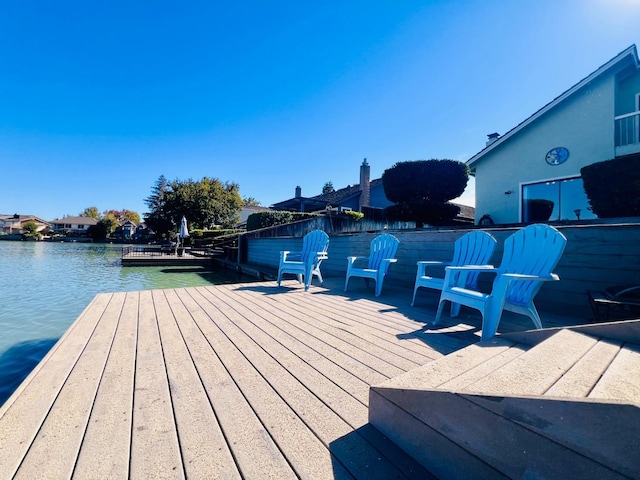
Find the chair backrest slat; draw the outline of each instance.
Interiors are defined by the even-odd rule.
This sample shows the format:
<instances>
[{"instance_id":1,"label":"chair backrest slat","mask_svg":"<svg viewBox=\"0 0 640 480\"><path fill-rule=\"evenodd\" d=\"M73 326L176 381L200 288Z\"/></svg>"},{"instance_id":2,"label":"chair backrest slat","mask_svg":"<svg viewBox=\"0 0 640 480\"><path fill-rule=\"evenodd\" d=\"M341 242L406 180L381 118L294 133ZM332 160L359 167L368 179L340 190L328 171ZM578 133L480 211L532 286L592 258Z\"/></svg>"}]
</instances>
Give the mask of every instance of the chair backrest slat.
<instances>
[{"instance_id":1,"label":"chair backrest slat","mask_svg":"<svg viewBox=\"0 0 640 480\"><path fill-rule=\"evenodd\" d=\"M303 237L303 244L301 256L301 259L304 263L311 255L315 256L319 252L326 252L329 244L329 237L323 230L313 230Z\"/></svg>"},{"instance_id":2,"label":"chair backrest slat","mask_svg":"<svg viewBox=\"0 0 640 480\"><path fill-rule=\"evenodd\" d=\"M472 265L479 265L488 264L494 251L497 242L493 236L481 230L477 230L466 234L459 238L454 245L454 255L451 263L453 266ZM468 275L466 283L466 287L476 288L479 272L473 272Z\"/></svg>"},{"instance_id":3,"label":"chair backrest slat","mask_svg":"<svg viewBox=\"0 0 640 480\"><path fill-rule=\"evenodd\" d=\"M371 241L368 268L371 269L378 270L383 259L395 258L399 244L399 240L391 234L383 234L378 236Z\"/></svg>"},{"instance_id":4,"label":"chair backrest slat","mask_svg":"<svg viewBox=\"0 0 640 480\"><path fill-rule=\"evenodd\" d=\"M540 276L548 276L552 273L563 253L567 241L565 236L552 226L541 224L532 224L516 232L505 240L502 263L499 269L499 273L516 273ZM526 305L533 297L541 286L541 282L523 281L513 281L507 293L507 300L512 303Z\"/></svg>"}]
</instances>

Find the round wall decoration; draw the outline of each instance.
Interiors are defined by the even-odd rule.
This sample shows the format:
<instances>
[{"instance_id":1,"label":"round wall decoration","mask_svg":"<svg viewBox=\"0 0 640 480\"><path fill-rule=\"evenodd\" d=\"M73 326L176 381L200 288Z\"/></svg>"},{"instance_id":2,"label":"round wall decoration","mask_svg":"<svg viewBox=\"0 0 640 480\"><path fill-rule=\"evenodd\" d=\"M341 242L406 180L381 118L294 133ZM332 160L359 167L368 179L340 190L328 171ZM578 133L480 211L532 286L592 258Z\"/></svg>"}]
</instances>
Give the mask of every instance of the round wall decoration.
<instances>
[{"instance_id":1,"label":"round wall decoration","mask_svg":"<svg viewBox=\"0 0 640 480\"><path fill-rule=\"evenodd\" d=\"M546 154L545 159L548 164L553 166L562 164L567 160L569 156L569 152L567 148L563 147L557 147L552 149Z\"/></svg>"}]
</instances>

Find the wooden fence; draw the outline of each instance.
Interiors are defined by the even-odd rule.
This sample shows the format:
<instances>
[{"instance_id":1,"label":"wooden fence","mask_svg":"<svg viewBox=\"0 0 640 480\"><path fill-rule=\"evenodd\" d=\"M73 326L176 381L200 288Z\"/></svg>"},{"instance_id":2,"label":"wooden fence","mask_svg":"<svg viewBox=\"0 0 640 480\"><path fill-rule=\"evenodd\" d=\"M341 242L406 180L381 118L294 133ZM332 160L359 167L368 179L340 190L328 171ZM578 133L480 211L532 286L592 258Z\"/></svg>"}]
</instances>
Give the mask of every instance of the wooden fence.
<instances>
[{"instance_id":1,"label":"wooden fence","mask_svg":"<svg viewBox=\"0 0 640 480\"><path fill-rule=\"evenodd\" d=\"M555 225L568 239L567 247L555 271L560 277L561 281L545 284L535 299L540 310L552 310L557 313L573 316L591 316L587 292L621 284L640 284L640 223L573 224ZM386 282L391 282L407 287L407 297L410 302L416 271L416 262L420 260L451 260L455 240L475 227L414 230L385 229L400 240L397 263L391 266ZM243 262L277 270L280 250L300 250L302 243L302 235L315 228L323 228L320 224L300 222L267 236L266 231L256 235L246 234L241 246ZM352 255L368 255L370 241L381 232L332 233L326 229L330 236L329 257L322 265L323 276L344 276L346 272L346 257ZM492 260L493 265L500 265L504 240L522 226L482 227L499 241ZM490 288L491 277L481 280L481 289Z\"/></svg>"}]
</instances>

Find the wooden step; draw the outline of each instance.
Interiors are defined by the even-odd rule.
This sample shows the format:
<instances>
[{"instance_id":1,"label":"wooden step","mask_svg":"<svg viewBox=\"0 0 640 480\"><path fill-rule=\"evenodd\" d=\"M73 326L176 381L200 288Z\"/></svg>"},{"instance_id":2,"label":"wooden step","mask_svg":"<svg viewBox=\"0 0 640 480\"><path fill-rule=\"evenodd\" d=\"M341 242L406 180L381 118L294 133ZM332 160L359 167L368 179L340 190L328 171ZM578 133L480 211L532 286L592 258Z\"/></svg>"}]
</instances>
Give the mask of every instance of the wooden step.
<instances>
[{"instance_id":1,"label":"wooden step","mask_svg":"<svg viewBox=\"0 0 640 480\"><path fill-rule=\"evenodd\" d=\"M436 475L446 477L484 478L489 477L521 478L530 475L550 478L635 478L640 476L640 461L637 440L640 436L640 407L638 400L640 349L570 331L560 331L532 348L499 339L471 346L370 389L370 422Z\"/></svg>"}]
</instances>

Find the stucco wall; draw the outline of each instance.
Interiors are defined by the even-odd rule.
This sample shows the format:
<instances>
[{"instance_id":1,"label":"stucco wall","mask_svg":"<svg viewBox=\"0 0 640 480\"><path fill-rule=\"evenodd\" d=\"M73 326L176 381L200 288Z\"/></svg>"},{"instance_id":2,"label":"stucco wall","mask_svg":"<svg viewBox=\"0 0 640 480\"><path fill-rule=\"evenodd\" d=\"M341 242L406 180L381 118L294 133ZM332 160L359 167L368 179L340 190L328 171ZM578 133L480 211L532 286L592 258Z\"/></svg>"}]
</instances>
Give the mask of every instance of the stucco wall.
<instances>
[{"instance_id":1,"label":"stucco wall","mask_svg":"<svg viewBox=\"0 0 640 480\"><path fill-rule=\"evenodd\" d=\"M489 214L496 223L515 223L520 221L521 184L579 175L581 166L613 158L615 154L614 143L614 100L615 80L612 73L593 82L516 134L476 163L476 221L485 214ZM546 153L554 147L566 147L571 154L565 163L555 166L548 165L545 160Z\"/></svg>"},{"instance_id":2,"label":"stucco wall","mask_svg":"<svg viewBox=\"0 0 640 480\"><path fill-rule=\"evenodd\" d=\"M635 73L635 74L627 76L620 80L617 86L616 97L616 115L621 115L633 112L637 110L636 99L636 94L640 93L640 72Z\"/></svg>"}]
</instances>

